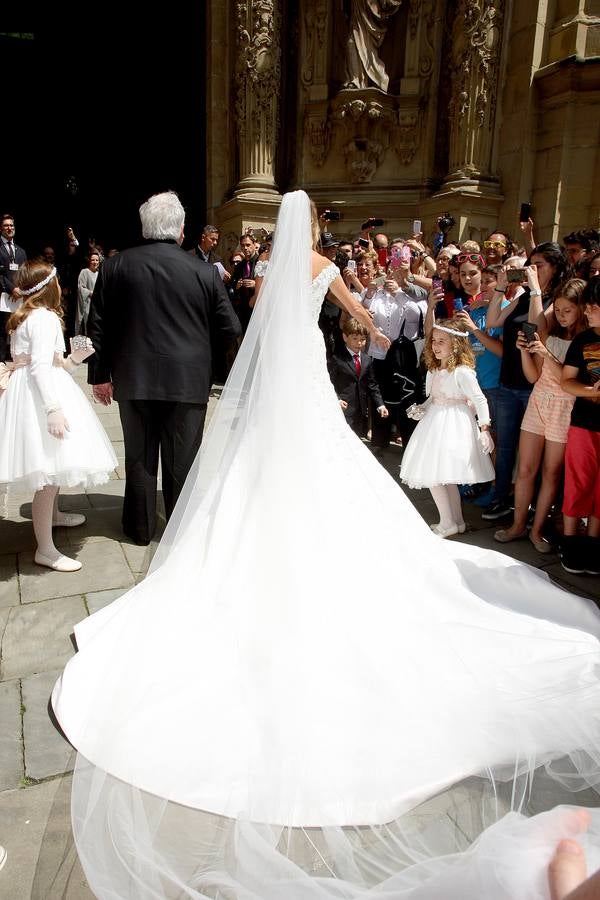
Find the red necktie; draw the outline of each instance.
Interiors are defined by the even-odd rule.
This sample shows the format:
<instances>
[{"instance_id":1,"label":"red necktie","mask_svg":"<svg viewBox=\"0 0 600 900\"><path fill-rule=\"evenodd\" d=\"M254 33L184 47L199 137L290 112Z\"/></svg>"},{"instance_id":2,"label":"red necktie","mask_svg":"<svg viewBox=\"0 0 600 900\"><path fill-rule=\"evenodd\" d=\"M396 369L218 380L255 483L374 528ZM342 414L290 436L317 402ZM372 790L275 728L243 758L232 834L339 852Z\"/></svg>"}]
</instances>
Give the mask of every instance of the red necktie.
<instances>
[{"instance_id":1,"label":"red necktie","mask_svg":"<svg viewBox=\"0 0 600 900\"><path fill-rule=\"evenodd\" d=\"M360 377L361 371L361 365L359 353L354 356L355 367L357 376Z\"/></svg>"}]
</instances>

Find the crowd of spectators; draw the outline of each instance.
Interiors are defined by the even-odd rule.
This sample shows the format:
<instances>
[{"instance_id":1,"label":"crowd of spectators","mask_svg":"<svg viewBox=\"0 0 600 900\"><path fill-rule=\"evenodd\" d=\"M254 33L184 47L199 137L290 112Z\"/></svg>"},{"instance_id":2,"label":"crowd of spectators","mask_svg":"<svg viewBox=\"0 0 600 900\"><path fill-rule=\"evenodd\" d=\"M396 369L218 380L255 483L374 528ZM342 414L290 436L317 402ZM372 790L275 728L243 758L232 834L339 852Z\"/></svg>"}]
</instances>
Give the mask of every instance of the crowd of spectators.
<instances>
[{"instance_id":1,"label":"crowd of spectators","mask_svg":"<svg viewBox=\"0 0 600 900\"><path fill-rule=\"evenodd\" d=\"M482 485L460 485L462 498L481 506L483 519L505 525L493 534L499 543L528 538L538 553L551 553L560 547L562 567L574 574L600 573L600 284L600 232L590 227L566 234L561 241L536 242L532 218L519 223L519 244L499 228L482 241L449 242L447 217L440 217L437 236L430 247L419 232L401 238L374 231L375 220L368 220L353 240L332 235L325 211L320 251L337 264L349 289L356 293L392 346L386 353L368 346L360 352L370 356L369 377L375 383L370 389L358 366L352 403L347 383L339 394L348 422L361 436L367 434L377 456L393 443L405 448L416 425L405 412L424 395L423 339L438 321L451 319L454 327L469 335L477 379L489 407L495 451L493 457L495 480ZM348 340L347 316L327 297L320 318L333 384L338 389L340 358L353 353ZM367 394L371 397L369 417L350 415L364 404Z\"/></svg>"}]
</instances>

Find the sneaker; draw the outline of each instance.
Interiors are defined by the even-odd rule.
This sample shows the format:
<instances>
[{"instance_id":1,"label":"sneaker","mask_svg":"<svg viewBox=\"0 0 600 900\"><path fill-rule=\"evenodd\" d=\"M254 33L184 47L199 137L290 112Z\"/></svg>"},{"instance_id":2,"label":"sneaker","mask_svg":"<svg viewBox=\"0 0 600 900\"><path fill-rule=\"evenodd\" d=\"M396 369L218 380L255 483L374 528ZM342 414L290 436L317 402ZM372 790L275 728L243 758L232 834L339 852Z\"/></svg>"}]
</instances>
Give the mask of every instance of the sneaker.
<instances>
[{"instance_id":1,"label":"sneaker","mask_svg":"<svg viewBox=\"0 0 600 900\"><path fill-rule=\"evenodd\" d=\"M579 536L567 536L563 537L560 550L561 564L564 570L572 574L585 574L586 570L582 542Z\"/></svg>"},{"instance_id":2,"label":"sneaker","mask_svg":"<svg viewBox=\"0 0 600 900\"><path fill-rule=\"evenodd\" d=\"M482 514L482 519L491 521L505 517L512 513L512 508L507 501L496 501L485 509Z\"/></svg>"}]
</instances>

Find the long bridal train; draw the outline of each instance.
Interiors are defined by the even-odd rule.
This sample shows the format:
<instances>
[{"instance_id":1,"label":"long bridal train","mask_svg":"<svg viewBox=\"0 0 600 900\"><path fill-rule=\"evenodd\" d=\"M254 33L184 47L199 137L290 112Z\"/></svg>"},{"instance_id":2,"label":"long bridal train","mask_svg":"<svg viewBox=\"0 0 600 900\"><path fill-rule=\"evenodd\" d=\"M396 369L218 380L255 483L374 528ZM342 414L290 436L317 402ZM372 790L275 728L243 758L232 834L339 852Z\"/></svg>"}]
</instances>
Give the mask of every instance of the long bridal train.
<instances>
[{"instance_id":1,"label":"long bridal train","mask_svg":"<svg viewBox=\"0 0 600 900\"><path fill-rule=\"evenodd\" d=\"M337 269L329 265L310 282L310 215L307 195L300 191L283 198L270 265L247 334L193 470L145 581L75 628L79 650L56 685L52 701L63 730L80 753L73 783L73 830L90 886L99 898L215 898L231 900L324 900L366 898L481 898L536 898L547 897L544 869L558 839L581 830L580 818L561 807L528 819L526 814L580 797L593 805L600 776L600 694L598 678L600 618L594 605L557 589L545 576L498 553L441 540L432 534L395 482L347 427L326 373L323 342L316 322L326 288L340 290ZM597 864L599 819L592 814L590 868Z\"/></svg>"}]
</instances>

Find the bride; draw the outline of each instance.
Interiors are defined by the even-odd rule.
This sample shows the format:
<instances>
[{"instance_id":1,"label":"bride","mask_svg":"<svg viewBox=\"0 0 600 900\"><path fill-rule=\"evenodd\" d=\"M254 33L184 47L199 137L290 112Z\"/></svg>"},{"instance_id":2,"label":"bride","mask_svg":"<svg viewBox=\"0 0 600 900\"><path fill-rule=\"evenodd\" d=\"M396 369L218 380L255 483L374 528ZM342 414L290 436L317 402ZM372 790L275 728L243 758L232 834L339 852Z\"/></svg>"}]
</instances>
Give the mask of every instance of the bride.
<instances>
[{"instance_id":1,"label":"bride","mask_svg":"<svg viewBox=\"0 0 600 900\"><path fill-rule=\"evenodd\" d=\"M318 900L547 897L544 869L559 839L576 833L582 818L555 804L569 801L573 791L593 806L600 777L600 618L594 605L560 590L537 571L497 553L441 540L427 527L399 487L345 423L326 371L318 314L328 287L347 311L367 324L375 341L386 342L343 284L336 268L312 251L319 228L306 193L299 191L284 196L269 265L249 328L204 443L144 582L75 627L78 650L52 693L54 710L67 737L78 750L72 801L73 832L88 882L98 898L218 898L222 900ZM600 822L593 815L588 835L598 844ZM594 849L588 852L590 867L600 863ZM377 522L377 541L364 537Z\"/></svg>"}]
</instances>

